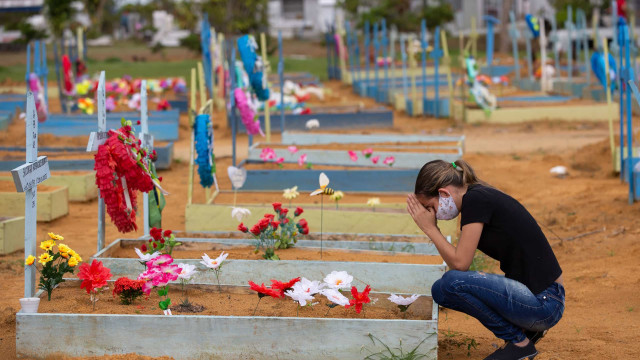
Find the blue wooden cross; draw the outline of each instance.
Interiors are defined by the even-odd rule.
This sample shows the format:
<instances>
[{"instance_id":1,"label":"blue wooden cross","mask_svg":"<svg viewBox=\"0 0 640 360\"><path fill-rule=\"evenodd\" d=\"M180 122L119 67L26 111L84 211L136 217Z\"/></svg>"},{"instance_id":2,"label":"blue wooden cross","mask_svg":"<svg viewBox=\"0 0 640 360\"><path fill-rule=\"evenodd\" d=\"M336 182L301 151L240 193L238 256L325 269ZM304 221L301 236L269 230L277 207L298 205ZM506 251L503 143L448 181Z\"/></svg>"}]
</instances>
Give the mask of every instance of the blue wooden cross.
<instances>
[{"instance_id":1,"label":"blue wooden cross","mask_svg":"<svg viewBox=\"0 0 640 360\"><path fill-rule=\"evenodd\" d=\"M284 82L284 64L283 51L282 34L280 29L278 32L278 72L280 87L280 130L282 135L284 133L285 121L285 115L284 92L283 88Z\"/></svg>"},{"instance_id":2,"label":"blue wooden cross","mask_svg":"<svg viewBox=\"0 0 640 360\"><path fill-rule=\"evenodd\" d=\"M402 65L403 93L405 100L405 110L408 114L413 109L412 100L408 93L408 88L407 65L407 60L406 43L407 39L405 34L401 34L400 38L401 50Z\"/></svg>"},{"instance_id":3,"label":"blue wooden cross","mask_svg":"<svg viewBox=\"0 0 640 360\"><path fill-rule=\"evenodd\" d=\"M366 70L365 78L365 82L366 86L365 89L369 86L370 74L370 60L369 56L370 52L370 23L366 19L364 27L364 51L363 53L365 61L365 72ZM366 93L361 95L367 96Z\"/></svg>"},{"instance_id":4,"label":"blue wooden cross","mask_svg":"<svg viewBox=\"0 0 640 360\"><path fill-rule=\"evenodd\" d=\"M382 18L382 24L381 43L383 51L383 57L385 84L385 91L379 91L379 95L389 94L390 89L389 86L389 65L387 61L388 53L388 48L389 44L387 31L386 20ZM376 101L381 102L388 103L388 98L382 98L380 95Z\"/></svg>"},{"instance_id":5,"label":"blue wooden cross","mask_svg":"<svg viewBox=\"0 0 640 360\"><path fill-rule=\"evenodd\" d=\"M354 64L353 47L352 34L350 24L350 22L346 20L345 25L346 43L346 47L348 55L349 64L349 68L351 76L351 79L352 85L355 81L355 75L354 68L355 68Z\"/></svg>"},{"instance_id":6,"label":"blue wooden cross","mask_svg":"<svg viewBox=\"0 0 640 360\"><path fill-rule=\"evenodd\" d=\"M612 16L614 21L612 22L614 23L613 28L613 40L609 49L611 53L614 57L619 55L619 46L617 42L618 37L617 32L618 31L617 26L618 13L617 10L618 9L616 0L612 0L611 2Z\"/></svg>"},{"instance_id":7,"label":"blue wooden cross","mask_svg":"<svg viewBox=\"0 0 640 360\"><path fill-rule=\"evenodd\" d=\"M567 31L568 40L567 57L567 61L568 65L567 69L568 73L568 81L570 85L572 82L572 76L573 68L572 64L573 58L572 60L573 45L572 38L573 34L572 33L574 29L574 24L572 21L573 16L572 11L572 7L569 5L567 8L567 19L565 22L565 28Z\"/></svg>"},{"instance_id":8,"label":"blue wooden cross","mask_svg":"<svg viewBox=\"0 0 640 360\"><path fill-rule=\"evenodd\" d=\"M549 37L550 42L553 44L554 60L554 64L556 71L556 76L560 76L560 65L559 60L558 45L560 42L559 37L557 33L557 26L555 16L552 16L551 19L552 28L552 32L550 36Z\"/></svg>"},{"instance_id":9,"label":"blue wooden cross","mask_svg":"<svg viewBox=\"0 0 640 360\"><path fill-rule=\"evenodd\" d=\"M440 45L440 27L438 26L435 31L434 40L434 47L432 51L429 55L434 61L434 75L435 99L434 97L435 104L435 108L434 114L437 119L439 116L439 59L443 57L443 53L442 49ZM424 87L427 84L423 84Z\"/></svg>"},{"instance_id":10,"label":"blue wooden cross","mask_svg":"<svg viewBox=\"0 0 640 360\"><path fill-rule=\"evenodd\" d=\"M620 51L620 77L621 81L620 92L620 141L621 179L625 180L625 174L629 183L629 204L633 203L635 198L634 191L633 152L633 135L632 120L631 97L629 82L633 82L634 78L633 71L631 67L629 43L630 42L629 29L624 18L618 18L617 27L618 43ZM625 113L626 111L627 133L627 156L624 160L623 150L624 152L624 127ZM624 93L621 86L626 84Z\"/></svg>"},{"instance_id":11,"label":"blue wooden cross","mask_svg":"<svg viewBox=\"0 0 640 360\"><path fill-rule=\"evenodd\" d=\"M509 12L510 23L509 34L512 40L512 50L514 59L516 82L519 83L520 81L520 74L519 59L518 44L518 40L520 36L520 33L517 27L515 19L515 15L513 11Z\"/></svg>"},{"instance_id":12,"label":"blue wooden cross","mask_svg":"<svg viewBox=\"0 0 640 360\"><path fill-rule=\"evenodd\" d=\"M588 43L588 29L586 15L582 9L578 9L576 15L578 20L580 21L582 30L579 38L581 42L582 46L582 50L584 57L584 62L587 84L590 85L591 83L591 72L588 70L590 65L590 57Z\"/></svg>"},{"instance_id":13,"label":"blue wooden cross","mask_svg":"<svg viewBox=\"0 0 640 360\"><path fill-rule=\"evenodd\" d=\"M494 45L494 25L499 24L499 20L493 16L486 15L483 17L487 24L486 47L487 65L489 69L489 76L493 77L493 69L492 65L493 61Z\"/></svg>"},{"instance_id":14,"label":"blue wooden cross","mask_svg":"<svg viewBox=\"0 0 640 360\"><path fill-rule=\"evenodd\" d=\"M373 59L374 63L374 73L375 85L372 92L366 95L375 98L376 100L377 96L376 95L380 85L379 82L379 77L378 70L379 68L377 59L380 48L379 33L379 24L375 22L373 29L373 37L374 55Z\"/></svg>"},{"instance_id":15,"label":"blue wooden cross","mask_svg":"<svg viewBox=\"0 0 640 360\"><path fill-rule=\"evenodd\" d=\"M421 44L422 50L421 54L422 64L422 87L423 109L423 115L427 116L427 82L426 73L427 63L426 59L428 50L427 29L426 19L422 19L421 24Z\"/></svg>"},{"instance_id":16,"label":"blue wooden cross","mask_svg":"<svg viewBox=\"0 0 640 360\"><path fill-rule=\"evenodd\" d=\"M360 48L357 29L354 29L353 33L354 51L355 57L354 61L355 65L355 72L356 76L355 80L352 84L357 84L357 83L362 81L362 76L360 62Z\"/></svg>"}]
</instances>

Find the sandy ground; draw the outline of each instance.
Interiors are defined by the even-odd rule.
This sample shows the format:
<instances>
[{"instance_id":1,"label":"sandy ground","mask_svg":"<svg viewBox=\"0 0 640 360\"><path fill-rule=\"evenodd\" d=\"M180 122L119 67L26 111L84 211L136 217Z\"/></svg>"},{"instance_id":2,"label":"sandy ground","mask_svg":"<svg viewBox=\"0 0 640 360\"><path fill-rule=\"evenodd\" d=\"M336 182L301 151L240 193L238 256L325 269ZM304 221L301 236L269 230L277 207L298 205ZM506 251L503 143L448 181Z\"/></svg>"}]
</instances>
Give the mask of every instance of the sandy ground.
<instances>
[{"instance_id":1,"label":"sandy ground","mask_svg":"<svg viewBox=\"0 0 640 360\"><path fill-rule=\"evenodd\" d=\"M640 359L640 346L637 342L637 334L640 329L640 309L638 261L640 257L639 230L636 226L640 204L628 205L628 186L612 175L606 123L594 124L551 122L505 126L480 125L463 127L443 119L412 118L396 113L396 126L388 132L409 133L466 134L466 160L472 164L481 178L513 196L524 204L537 219L552 244L564 272L567 300L565 316L537 346L541 354L535 359ZM475 320L461 313L445 310L440 313L439 359L482 359L502 343ZM0 257L0 351L5 359L15 355L15 313L19 308L18 300L23 293L22 252ZM65 241L87 260L96 250L97 200L87 203L70 203L68 216L49 223L38 223L38 240L44 239L48 230L65 235ZM161 172L164 187L170 191L163 219L164 228L183 230L187 189L188 125L183 116L181 127L181 139L176 145L176 161L170 170ZM216 113L216 153L219 170L230 164L230 134L222 114ZM343 102L361 101L365 106L374 106L373 100L356 97L345 87L337 83L327 83L332 92L328 102L333 105ZM562 164L569 168L570 175L560 180L549 175L549 168ZM266 203L281 199L280 194L262 194L253 201L246 198L240 201ZM7 134L25 134L22 125L16 122L8 129ZM106 237L109 242L120 236L111 224L107 229ZM193 200L201 203L205 193L196 186ZM239 140L240 157L246 152L246 137ZM114 359L143 359L137 355L108 357ZM347 195L350 201L364 203L366 198ZM220 176L223 189L230 189L226 176ZM401 202L403 197L389 197L388 202ZM0 134L0 143L12 136Z\"/></svg>"}]
</instances>

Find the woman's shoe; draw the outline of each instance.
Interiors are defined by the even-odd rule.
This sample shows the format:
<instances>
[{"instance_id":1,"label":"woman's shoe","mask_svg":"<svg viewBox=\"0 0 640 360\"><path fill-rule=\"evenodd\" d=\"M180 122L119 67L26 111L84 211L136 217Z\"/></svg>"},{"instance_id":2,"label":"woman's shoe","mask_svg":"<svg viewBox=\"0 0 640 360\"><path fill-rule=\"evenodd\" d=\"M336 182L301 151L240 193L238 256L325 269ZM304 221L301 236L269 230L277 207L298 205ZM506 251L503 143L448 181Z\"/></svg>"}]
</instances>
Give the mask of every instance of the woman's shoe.
<instances>
[{"instance_id":1,"label":"woman's shoe","mask_svg":"<svg viewBox=\"0 0 640 360\"><path fill-rule=\"evenodd\" d=\"M548 330L538 331L532 331L524 330L524 333L529 340L536 344L545 336Z\"/></svg>"},{"instance_id":2,"label":"woman's shoe","mask_svg":"<svg viewBox=\"0 0 640 360\"><path fill-rule=\"evenodd\" d=\"M508 342L501 348L497 350L483 360L523 360L527 359L529 360L533 360L538 353L533 342L531 340L526 346L522 347L517 347L513 342Z\"/></svg>"}]
</instances>

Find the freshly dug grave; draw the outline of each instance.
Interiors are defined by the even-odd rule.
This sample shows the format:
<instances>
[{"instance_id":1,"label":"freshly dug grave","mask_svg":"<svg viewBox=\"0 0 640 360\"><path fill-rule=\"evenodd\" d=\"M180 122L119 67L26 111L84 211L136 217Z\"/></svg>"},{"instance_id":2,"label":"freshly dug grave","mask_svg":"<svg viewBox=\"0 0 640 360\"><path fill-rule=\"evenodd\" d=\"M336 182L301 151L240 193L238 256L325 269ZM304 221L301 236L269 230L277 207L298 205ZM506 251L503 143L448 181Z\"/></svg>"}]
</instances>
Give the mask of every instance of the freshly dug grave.
<instances>
[{"instance_id":1,"label":"freshly dug grave","mask_svg":"<svg viewBox=\"0 0 640 360\"><path fill-rule=\"evenodd\" d=\"M280 298L263 297L258 305L258 295L247 287L207 285L185 285L189 301L195 306L203 306L202 312L181 311L179 305L184 296L179 285L171 284L168 296L172 299L172 315L252 316L257 304L256 316L287 317L333 318L360 319L358 318L380 319L431 320L432 302L431 297L421 296L403 315L395 305L388 300L388 294L370 293L371 303L364 305L364 311L357 315L353 307L347 308L337 306L329 310L328 301L323 295L316 294L313 304L298 308L298 304L288 297ZM163 313L158 307L158 303L161 299L153 290L148 299L141 297L131 305L122 305L118 296L112 296L111 290L113 283L109 284L110 288L100 294L94 310L85 289L80 289L80 281L67 281L54 290L51 301L47 301L46 297L41 300L38 312L45 313L159 315ZM351 298L350 291L345 291L344 296ZM357 284L358 290L362 291L365 286Z\"/></svg>"},{"instance_id":2,"label":"freshly dug grave","mask_svg":"<svg viewBox=\"0 0 640 360\"><path fill-rule=\"evenodd\" d=\"M420 236L390 235L376 234L378 235L364 234L323 233L322 240L347 241L371 241L372 243L379 242L430 242L429 238L426 235ZM177 238L204 238L245 239L251 239L251 237L238 231L236 232L223 232L203 233L193 232L173 231ZM309 233L309 234L298 237L298 240L320 240L320 233Z\"/></svg>"},{"instance_id":3,"label":"freshly dug grave","mask_svg":"<svg viewBox=\"0 0 640 360\"><path fill-rule=\"evenodd\" d=\"M312 260L335 261L362 262L393 263L420 264L442 264L442 258L438 256L420 255L415 254L360 250L323 249L321 258L320 249L314 248L293 247L293 248L276 250L276 254L282 260ZM222 250L230 254L227 260L261 260L268 261L262 258L262 252L255 253L255 246L233 246L218 244L186 243L173 249L172 256L176 259L200 259L205 252L211 257L217 257ZM118 258L138 258L132 247L116 249L108 256Z\"/></svg>"}]
</instances>

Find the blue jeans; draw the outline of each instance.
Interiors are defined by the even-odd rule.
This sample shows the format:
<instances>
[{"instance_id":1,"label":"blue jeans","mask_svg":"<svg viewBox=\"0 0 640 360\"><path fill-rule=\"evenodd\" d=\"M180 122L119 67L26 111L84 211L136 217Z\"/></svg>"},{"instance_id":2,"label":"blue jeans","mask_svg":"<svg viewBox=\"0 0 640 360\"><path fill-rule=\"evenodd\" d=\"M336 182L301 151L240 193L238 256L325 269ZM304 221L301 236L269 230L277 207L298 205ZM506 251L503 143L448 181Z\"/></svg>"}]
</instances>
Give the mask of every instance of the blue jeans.
<instances>
[{"instance_id":1,"label":"blue jeans","mask_svg":"<svg viewBox=\"0 0 640 360\"><path fill-rule=\"evenodd\" d=\"M499 338L509 342L519 342L524 341L526 337L523 330L540 331L553 327L562 317L564 309L565 292L563 286L555 282L539 294L533 294L524 284L500 275L488 274L482 272L450 270L432 285L432 296L434 301L441 306L465 313L477 319Z\"/></svg>"}]
</instances>

